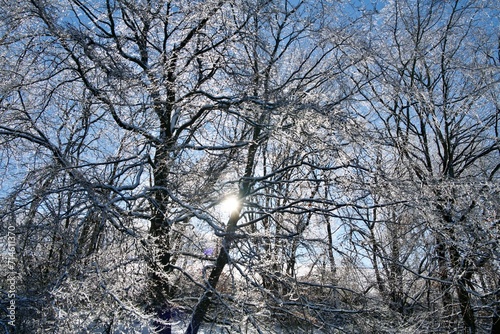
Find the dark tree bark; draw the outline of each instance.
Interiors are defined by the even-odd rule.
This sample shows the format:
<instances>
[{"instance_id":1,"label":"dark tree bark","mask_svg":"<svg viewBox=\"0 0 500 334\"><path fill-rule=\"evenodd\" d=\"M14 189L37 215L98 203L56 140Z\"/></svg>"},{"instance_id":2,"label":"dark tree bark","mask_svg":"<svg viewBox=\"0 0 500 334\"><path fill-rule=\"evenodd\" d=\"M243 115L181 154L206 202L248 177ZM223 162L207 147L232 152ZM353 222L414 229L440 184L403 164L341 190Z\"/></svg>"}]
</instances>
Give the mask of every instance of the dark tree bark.
<instances>
[{"instance_id":1,"label":"dark tree bark","mask_svg":"<svg viewBox=\"0 0 500 334\"><path fill-rule=\"evenodd\" d=\"M206 289L194 309L190 323L185 333L188 334L197 334L211 303L211 299L214 295L218 283L223 270L230 260L229 252L237 230L237 224L240 218L240 213L242 209L242 202L237 210L232 212L227 224L225 232L214 267L210 273ZM246 165L244 175L241 182L238 199L242 201L249 195L252 185L251 178L254 172L255 161L258 149L263 140L260 137L262 129L260 126L255 126L253 132L252 141L248 148ZM257 124L262 124L266 117L264 111Z\"/></svg>"}]
</instances>

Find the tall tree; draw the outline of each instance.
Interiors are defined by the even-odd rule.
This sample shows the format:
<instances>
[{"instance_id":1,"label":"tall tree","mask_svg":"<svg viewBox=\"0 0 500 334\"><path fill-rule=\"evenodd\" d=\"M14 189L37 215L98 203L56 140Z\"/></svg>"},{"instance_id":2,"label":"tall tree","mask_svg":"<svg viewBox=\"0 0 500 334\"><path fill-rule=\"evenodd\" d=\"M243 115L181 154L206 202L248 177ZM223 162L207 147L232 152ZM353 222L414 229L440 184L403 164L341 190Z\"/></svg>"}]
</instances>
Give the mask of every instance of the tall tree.
<instances>
[{"instance_id":1,"label":"tall tree","mask_svg":"<svg viewBox=\"0 0 500 334\"><path fill-rule=\"evenodd\" d=\"M245 23L245 17L237 16L230 3L218 2L187 3L183 2L75 1L60 2L26 1L11 13L5 13L4 47L18 50L22 56L12 62L19 79L8 88L12 93L3 97L6 123L2 126L1 134L9 140L26 140L36 147L43 148L77 186L83 188L102 218L101 224L111 223L119 230L134 235L116 219L135 216L150 219L150 241L145 241L150 260L151 308L157 310L159 318L166 321L170 320L168 300L176 293L168 275L177 260L171 254L180 241L181 224L194 215L184 210L186 204L196 201L191 189L183 185L182 173L191 172L185 164L187 146L196 149L199 133L209 119L215 121L221 110L226 108L232 97L225 95L227 88L215 85L229 49L227 43ZM90 167L101 167L112 174L107 180L100 175L93 177L87 171ZM224 162L214 167L211 177L215 181L226 166ZM57 96L80 96L74 103L63 103ZM56 136L60 131L65 135L68 127L76 122L68 140ZM146 185L141 174L146 167L152 183ZM64 123L52 126L48 121L56 119L59 112ZM103 154L92 154L92 140ZM31 92L36 88L40 91L38 104ZM115 184L117 177L126 180L124 185ZM143 207L142 198L148 201L150 209ZM109 157L114 150L119 155L116 159ZM35 66L39 69L30 73L28 66ZM120 142L127 146L120 150Z\"/></svg>"},{"instance_id":2,"label":"tall tree","mask_svg":"<svg viewBox=\"0 0 500 334\"><path fill-rule=\"evenodd\" d=\"M241 172L237 173L238 195L241 205L231 213L225 228L217 258L206 282L206 291L198 301L186 333L197 333L213 299L217 296L216 289L222 274L228 264L239 266L241 260L232 259L232 255L238 259L239 240L249 238L262 245L262 249L253 249L246 267L255 266L252 257L260 257L266 262L260 265L262 284L248 277L254 286L259 286L261 290L277 288L275 283L287 274L294 279L298 243L310 221L314 209L308 209L306 204L316 201L315 189L324 181L315 179L314 174L321 170L333 170L346 167L343 161L325 161L316 157L334 152L333 144L318 138L311 131L323 121L327 120L334 106L351 95L349 90L335 92L325 99L323 93L334 85L335 75L331 72L332 68L343 69L351 64L341 57L346 36L331 37L329 29L341 29L343 23L336 27L329 18L332 8L327 3L298 2L282 1L244 8L249 15L249 23L241 30L242 38L236 45L235 63L231 67L233 89L245 92L246 98L244 102L232 108L232 112L244 119L248 127L247 139L250 143L245 154ZM287 259L276 254L292 246ZM291 226L284 221L289 219L297 222ZM284 288L279 298L290 289ZM338 56L344 63L334 59L334 55ZM321 134L330 139L326 130ZM314 147L315 143L324 147ZM313 190L303 190L312 186Z\"/></svg>"},{"instance_id":3,"label":"tall tree","mask_svg":"<svg viewBox=\"0 0 500 334\"><path fill-rule=\"evenodd\" d=\"M429 276L440 281L444 322L449 330L454 326L453 305L455 298L459 306L464 330L468 333L477 333L478 327L474 299L475 279L486 267L491 249L487 245L488 223L495 219L489 203L498 193L498 112L491 94L498 86L498 68L491 65L491 56L497 45L497 36L493 34L489 25L488 4L458 0L450 2L417 1L407 2L394 1L387 4L379 20L385 24L376 33L381 37L369 40L375 51L373 62L362 70L373 78L368 88L362 91L370 107L370 118L377 142L386 147L382 161L398 162L398 172L395 176L379 170L380 179L390 179L398 175L399 186L410 187L416 192L411 197L403 198L421 211L415 222L425 222L434 239L434 254L430 255L436 264L435 271L429 268Z\"/></svg>"}]
</instances>

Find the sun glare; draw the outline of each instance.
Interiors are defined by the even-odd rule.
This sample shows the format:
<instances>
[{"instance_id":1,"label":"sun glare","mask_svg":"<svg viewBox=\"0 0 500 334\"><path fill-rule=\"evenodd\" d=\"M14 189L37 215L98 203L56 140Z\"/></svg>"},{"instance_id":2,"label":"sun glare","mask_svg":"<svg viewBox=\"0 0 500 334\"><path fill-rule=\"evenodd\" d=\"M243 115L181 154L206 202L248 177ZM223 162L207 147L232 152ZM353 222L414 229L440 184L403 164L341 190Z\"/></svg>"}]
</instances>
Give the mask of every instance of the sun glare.
<instances>
[{"instance_id":1,"label":"sun glare","mask_svg":"<svg viewBox=\"0 0 500 334\"><path fill-rule=\"evenodd\" d=\"M232 213L238 211L240 206L240 202L238 198L236 196L232 195L227 197L221 202L221 210L226 213Z\"/></svg>"}]
</instances>

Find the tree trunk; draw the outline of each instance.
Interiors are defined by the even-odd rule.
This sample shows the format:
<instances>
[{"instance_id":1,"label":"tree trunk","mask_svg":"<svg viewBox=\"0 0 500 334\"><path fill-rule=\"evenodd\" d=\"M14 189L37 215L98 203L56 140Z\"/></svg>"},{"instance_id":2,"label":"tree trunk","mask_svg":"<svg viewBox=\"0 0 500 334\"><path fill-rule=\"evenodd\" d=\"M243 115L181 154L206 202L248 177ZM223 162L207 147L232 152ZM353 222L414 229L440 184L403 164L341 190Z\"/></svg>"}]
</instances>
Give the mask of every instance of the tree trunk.
<instances>
[{"instance_id":1,"label":"tree trunk","mask_svg":"<svg viewBox=\"0 0 500 334\"><path fill-rule=\"evenodd\" d=\"M470 265L467 259L463 259L456 246L456 241L454 229L451 227L446 230L451 242L448 247L448 249L452 270L459 273L460 276L457 282L456 288L461 314L465 329L463 333L470 334L475 334L477 330L476 329L475 318L471 302L471 298L467 290L466 286L472 276L472 270L470 269ZM444 220L451 226L456 223L448 212L444 212Z\"/></svg>"},{"instance_id":2,"label":"tree trunk","mask_svg":"<svg viewBox=\"0 0 500 334\"><path fill-rule=\"evenodd\" d=\"M465 287L465 279L461 278L458 282L457 289L457 293L461 311L462 317L464 323L465 329L464 334L474 334L477 332L475 323L475 319L471 303L470 296Z\"/></svg>"},{"instance_id":3,"label":"tree trunk","mask_svg":"<svg viewBox=\"0 0 500 334\"><path fill-rule=\"evenodd\" d=\"M336 275L336 267L334 255L333 250L333 236L331 227L330 223L327 218L327 228L328 246L327 244L328 250L328 256L330 264L330 269L332 277L335 281Z\"/></svg>"},{"instance_id":4,"label":"tree trunk","mask_svg":"<svg viewBox=\"0 0 500 334\"><path fill-rule=\"evenodd\" d=\"M239 209L232 212L226 227L226 233L223 239L215 265L209 276L207 289L200 299L194 310L190 323L185 333L188 334L196 334L201 324L210 305L212 297L217 286L220 277L224 268L229 262L229 253L236 229L242 207L240 205ZM250 179L253 174L255 159L259 145L259 138L261 131L261 127L257 126L253 131L252 142L249 146L247 160L245 168L244 176L241 183L239 197L240 200L246 197L250 192L252 183ZM263 124L265 113L259 118L259 124Z\"/></svg>"},{"instance_id":5,"label":"tree trunk","mask_svg":"<svg viewBox=\"0 0 500 334\"><path fill-rule=\"evenodd\" d=\"M220 250L215 266L210 275L208 282L209 286L201 298L196 306L190 323L186 331L186 334L193 334L197 333L206 313L211 302L212 297L216 288L220 277L225 266L229 261L228 249L223 246Z\"/></svg>"},{"instance_id":6,"label":"tree trunk","mask_svg":"<svg viewBox=\"0 0 500 334\"><path fill-rule=\"evenodd\" d=\"M239 212L233 212L229 220L227 230L224 238L214 267L209 276L207 289L200 299L196 306L190 323L185 333L188 334L197 334L210 304L224 267L229 263L229 255L230 245L234 236L237 221L239 220Z\"/></svg>"},{"instance_id":7,"label":"tree trunk","mask_svg":"<svg viewBox=\"0 0 500 334\"><path fill-rule=\"evenodd\" d=\"M405 305L403 297L403 274L402 269L400 265L400 257L401 257L398 231L398 227L391 229L391 243L390 247L391 251L391 258L389 266L389 286L390 292L391 308L403 315L405 311ZM396 222L396 217L394 213L393 217L393 221Z\"/></svg>"},{"instance_id":8,"label":"tree trunk","mask_svg":"<svg viewBox=\"0 0 500 334\"><path fill-rule=\"evenodd\" d=\"M154 239L154 249L151 255L150 264L150 273L149 282L152 296L150 304L155 313L158 320L154 325L158 329L160 334L171 334L171 317L172 312L169 305L168 301L171 297L173 292L172 288L163 276L171 270L171 256L170 233L171 226L167 216L168 204L168 194L166 190L168 175L169 171L168 164L168 151L167 147L158 147L155 155L154 178L155 193L152 201L153 213L151 220L150 234Z\"/></svg>"},{"instance_id":9,"label":"tree trunk","mask_svg":"<svg viewBox=\"0 0 500 334\"><path fill-rule=\"evenodd\" d=\"M472 271L468 267L467 260L464 265L460 265L460 255L458 251L454 245L449 246L450 257L452 262L453 268L463 270L465 271L458 280L456 288L459 303L462 317L464 324L465 329L464 334L474 334L478 331L476 329L475 318L471 303L471 299L469 294L466 288L468 282L472 276Z\"/></svg>"},{"instance_id":10,"label":"tree trunk","mask_svg":"<svg viewBox=\"0 0 500 334\"><path fill-rule=\"evenodd\" d=\"M450 318L452 315L452 297L450 293L450 287L448 273L448 264L446 258L446 250L444 242L440 237L436 237L436 253L438 264L440 284L441 296L443 312L442 320L444 329L446 331L451 331L451 322Z\"/></svg>"}]
</instances>

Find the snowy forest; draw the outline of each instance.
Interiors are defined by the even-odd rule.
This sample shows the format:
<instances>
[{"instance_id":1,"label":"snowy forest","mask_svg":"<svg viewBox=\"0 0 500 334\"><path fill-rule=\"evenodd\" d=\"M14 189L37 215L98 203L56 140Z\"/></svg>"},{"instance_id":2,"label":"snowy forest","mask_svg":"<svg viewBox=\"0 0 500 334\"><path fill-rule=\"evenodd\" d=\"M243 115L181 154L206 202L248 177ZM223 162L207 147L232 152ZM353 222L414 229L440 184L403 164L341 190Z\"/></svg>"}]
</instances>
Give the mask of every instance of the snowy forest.
<instances>
[{"instance_id":1,"label":"snowy forest","mask_svg":"<svg viewBox=\"0 0 500 334\"><path fill-rule=\"evenodd\" d=\"M491 0L0 0L0 329L8 333L315 333L500 333L500 2Z\"/></svg>"}]
</instances>

